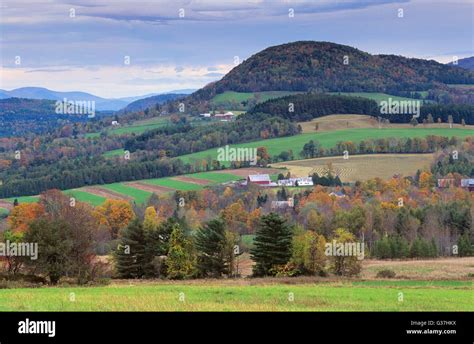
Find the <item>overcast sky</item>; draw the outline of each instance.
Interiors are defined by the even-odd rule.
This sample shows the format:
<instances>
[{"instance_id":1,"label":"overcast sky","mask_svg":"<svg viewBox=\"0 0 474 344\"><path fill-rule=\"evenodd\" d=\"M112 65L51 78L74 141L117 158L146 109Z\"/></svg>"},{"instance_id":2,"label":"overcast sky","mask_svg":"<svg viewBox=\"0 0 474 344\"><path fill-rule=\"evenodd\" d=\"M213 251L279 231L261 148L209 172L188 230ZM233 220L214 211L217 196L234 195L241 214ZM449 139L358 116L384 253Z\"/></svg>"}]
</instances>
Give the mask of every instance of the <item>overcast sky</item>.
<instances>
[{"instance_id":1,"label":"overcast sky","mask_svg":"<svg viewBox=\"0 0 474 344\"><path fill-rule=\"evenodd\" d=\"M474 55L474 0L427 1L423 0L401 1L380 0L376 1L262 0L238 1L234 0L154 1L90 0L49 1L3 0L1 7L1 89L35 86L61 91L83 91L110 98L132 96L185 88L198 88L221 77L233 67L236 55L240 61L269 46L300 40L329 41L349 45L374 54L382 53L433 59L443 62L451 61L453 56L464 57Z\"/></svg>"}]
</instances>

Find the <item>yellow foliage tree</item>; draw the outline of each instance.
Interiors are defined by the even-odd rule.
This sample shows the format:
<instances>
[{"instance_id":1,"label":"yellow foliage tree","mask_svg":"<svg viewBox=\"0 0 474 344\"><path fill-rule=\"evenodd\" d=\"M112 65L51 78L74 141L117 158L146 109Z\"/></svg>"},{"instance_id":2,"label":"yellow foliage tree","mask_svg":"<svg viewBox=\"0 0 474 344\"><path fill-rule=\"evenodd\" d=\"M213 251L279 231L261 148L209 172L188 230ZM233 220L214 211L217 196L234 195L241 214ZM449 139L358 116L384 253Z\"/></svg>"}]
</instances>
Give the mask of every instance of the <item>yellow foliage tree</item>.
<instances>
[{"instance_id":1,"label":"yellow foliage tree","mask_svg":"<svg viewBox=\"0 0 474 344\"><path fill-rule=\"evenodd\" d=\"M101 206L97 207L94 214L98 220L100 225L105 225L110 231L112 238L117 238L120 230L128 225L129 222L133 219L135 215L131 206L127 201L121 200L117 200L107 199Z\"/></svg>"}]
</instances>

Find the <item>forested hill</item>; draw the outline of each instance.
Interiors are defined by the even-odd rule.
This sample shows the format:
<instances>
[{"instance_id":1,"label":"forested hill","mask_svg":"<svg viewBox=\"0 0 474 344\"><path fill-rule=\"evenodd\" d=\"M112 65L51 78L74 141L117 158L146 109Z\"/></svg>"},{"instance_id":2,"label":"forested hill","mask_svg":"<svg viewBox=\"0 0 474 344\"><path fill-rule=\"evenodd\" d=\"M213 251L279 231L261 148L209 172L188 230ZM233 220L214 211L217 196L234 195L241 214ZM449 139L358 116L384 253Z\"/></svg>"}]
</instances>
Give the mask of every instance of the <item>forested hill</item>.
<instances>
[{"instance_id":1,"label":"forested hill","mask_svg":"<svg viewBox=\"0 0 474 344\"><path fill-rule=\"evenodd\" d=\"M39 99L10 98L9 98L5 99L0 99L0 115L44 115L55 114L55 101L51 100Z\"/></svg>"},{"instance_id":2,"label":"forested hill","mask_svg":"<svg viewBox=\"0 0 474 344\"><path fill-rule=\"evenodd\" d=\"M178 99L186 96L186 94L181 94L169 93L167 94L162 94L149 97L137 100L131 103L124 108L121 112L144 111L145 109L150 108L157 105L162 104L167 101Z\"/></svg>"},{"instance_id":3,"label":"forested hill","mask_svg":"<svg viewBox=\"0 0 474 344\"><path fill-rule=\"evenodd\" d=\"M189 99L193 101L205 101L224 91L252 92L265 91L306 91L365 92L383 92L387 93L405 90L421 91L432 88L437 84L465 84L474 83L474 72L428 60L409 58L392 55L372 55L352 47L328 42L300 41L291 43L270 47L252 56L233 69L219 81L212 83L192 94Z\"/></svg>"}]
</instances>

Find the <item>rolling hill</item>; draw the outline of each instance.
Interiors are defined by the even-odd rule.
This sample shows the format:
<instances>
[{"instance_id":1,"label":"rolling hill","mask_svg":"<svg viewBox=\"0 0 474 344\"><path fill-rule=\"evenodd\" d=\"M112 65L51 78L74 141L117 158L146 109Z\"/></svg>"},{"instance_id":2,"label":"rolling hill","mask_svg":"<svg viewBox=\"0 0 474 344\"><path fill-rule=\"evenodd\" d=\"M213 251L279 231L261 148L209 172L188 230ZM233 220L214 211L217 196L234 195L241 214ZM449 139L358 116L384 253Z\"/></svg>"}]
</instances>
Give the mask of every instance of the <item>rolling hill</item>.
<instances>
[{"instance_id":1,"label":"rolling hill","mask_svg":"<svg viewBox=\"0 0 474 344\"><path fill-rule=\"evenodd\" d=\"M474 56L470 56L472 57L462 58L464 59L459 59L458 62L457 66L468 70L474 71ZM447 64L450 65L454 65L453 62L451 62Z\"/></svg>"},{"instance_id":2,"label":"rolling hill","mask_svg":"<svg viewBox=\"0 0 474 344\"><path fill-rule=\"evenodd\" d=\"M166 94L161 94L141 99L134 101L126 106L122 111L127 112L138 111L142 111L146 109L163 103L170 100L173 100L187 96L184 94L168 93Z\"/></svg>"},{"instance_id":3,"label":"rolling hill","mask_svg":"<svg viewBox=\"0 0 474 344\"><path fill-rule=\"evenodd\" d=\"M439 63L432 60L425 60L392 55L372 55L352 47L328 42L299 41L286 44L270 47L252 56L233 69L220 80L210 84L190 96L188 100L197 102L208 101L218 94L228 91L245 92L284 91L352 92L384 92L389 93L399 91L423 91L434 87L438 84L466 84L474 82L474 72Z\"/></svg>"}]
</instances>

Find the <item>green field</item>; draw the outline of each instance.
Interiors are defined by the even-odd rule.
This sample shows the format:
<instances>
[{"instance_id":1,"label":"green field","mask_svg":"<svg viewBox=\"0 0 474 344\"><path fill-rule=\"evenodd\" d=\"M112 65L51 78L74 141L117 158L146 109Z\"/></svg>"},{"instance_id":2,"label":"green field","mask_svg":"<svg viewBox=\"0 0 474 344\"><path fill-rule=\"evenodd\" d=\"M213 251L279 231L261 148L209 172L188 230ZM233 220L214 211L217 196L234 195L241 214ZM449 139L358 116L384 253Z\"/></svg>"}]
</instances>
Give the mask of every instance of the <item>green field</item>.
<instances>
[{"instance_id":1,"label":"green field","mask_svg":"<svg viewBox=\"0 0 474 344\"><path fill-rule=\"evenodd\" d=\"M388 94L382 93L360 92L329 92L329 94L338 95L354 96L358 97L367 98L375 101L380 104L381 101L386 101L390 98L394 101L403 101L408 100L412 101L417 99L412 98L396 96ZM426 96L428 92L419 92L422 96Z\"/></svg>"},{"instance_id":2,"label":"green field","mask_svg":"<svg viewBox=\"0 0 474 344\"><path fill-rule=\"evenodd\" d=\"M204 172L203 172L199 172L201 173L189 174L185 175L185 176L194 178L199 179L207 180L211 181L215 183L223 183L236 180L243 179L242 177L233 174L227 173Z\"/></svg>"},{"instance_id":3,"label":"green field","mask_svg":"<svg viewBox=\"0 0 474 344\"><path fill-rule=\"evenodd\" d=\"M214 105L227 105L228 102L236 102L238 105L242 102L247 101L253 98L257 98L259 103L264 102L268 100L294 94L302 93L303 92L281 91L277 91L255 92L241 92L227 91L217 95L212 98L211 103Z\"/></svg>"},{"instance_id":4,"label":"green field","mask_svg":"<svg viewBox=\"0 0 474 344\"><path fill-rule=\"evenodd\" d=\"M19 203L34 203L38 201L40 197L36 196L22 196L18 197L12 197L5 200L12 202L13 203L15 199L17 199Z\"/></svg>"},{"instance_id":5,"label":"green field","mask_svg":"<svg viewBox=\"0 0 474 344\"><path fill-rule=\"evenodd\" d=\"M335 147L338 141L351 141L356 144L363 140L370 138L374 139L394 137L397 138L405 138L424 137L428 135L449 136L447 137L456 136L460 137L473 136L472 129L461 129L455 128L451 129L439 128L413 128L383 128L382 129L374 128L352 129L315 133L306 133L298 135L244 143L230 146L236 148L243 148L241 147L253 148L262 146L266 147L270 155L277 155L283 151L292 150L297 160L299 158L299 154L305 144L311 140L316 140L325 148ZM210 155L213 159L217 159L217 148L185 155L178 157L186 163L191 162L195 159L205 159Z\"/></svg>"},{"instance_id":6,"label":"green field","mask_svg":"<svg viewBox=\"0 0 474 344\"><path fill-rule=\"evenodd\" d=\"M7 215L9 212L9 210L4 208L1 208L0 206L0 216L5 215Z\"/></svg>"},{"instance_id":7,"label":"green field","mask_svg":"<svg viewBox=\"0 0 474 344\"><path fill-rule=\"evenodd\" d=\"M200 190L204 187L201 185L193 184L171 179L170 177L165 177L167 178L149 179L141 181L143 182L151 185L155 185L176 189L176 190L187 191Z\"/></svg>"},{"instance_id":8,"label":"green field","mask_svg":"<svg viewBox=\"0 0 474 344\"><path fill-rule=\"evenodd\" d=\"M129 125L120 126L116 128L104 130L108 135L115 135L136 134L140 134L148 130L159 128L165 126L169 123L169 117L155 117L148 119L144 120L135 122L133 124ZM89 133L85 134L85 138L95 138L100 137L101 132L93 132L95 133Z\"/></svg>"},{"instance_id":9,"label":"green field","mask_svg":"<svg viewBox=\"0 0 474 344\"><path fill-rule=\"evenodd\" d=\"M125 152L125 150L123 149L118 149L114 150L108 151L102 154L105 157L124 156Z\"/></svg>"},{"instance_id":10,"label":"green field","mask_svg":"<svg viewBox=\"0 0 474 344\"><path fill-rule=\"evenodd\" d=\"M112 183L114 184L109 184L101 185L102 188L110 190L130 197L134 198L135 202L139 204L145 203L151 195L153 193L142 190L131 187L126 185L122 183Z\"/></svg>"},{"instance_id":11,"label":"green field","mask_svg":"<svg viewBox=\"0 0 474 344\"><path fill-rule=\"evenodd\" d=\"M367 281L351 282L347 281L300 284L271 283L263 282L244 285L212 281L145 283L130 281L130 284L113 285L101 287L49 287L26 289L0 289L0 311L474 311L472 282L444 281L435 282L415 281ZM402 292L403 300L399 300Z\"/></svg>"},{"instance_id":12,"label":"green field","mask_svg":"<svg viewBox=\"0 0 474 344\"><path fill-rule=\"evenodd\" d=\"M68 190L64 192L64 193L73 197L77 199L78 201L88 203L94 206L97 206L102 204L106 199L103 197L86 192L80 190L74 189L76 190Z\"/></svg>"}]
</instances>

